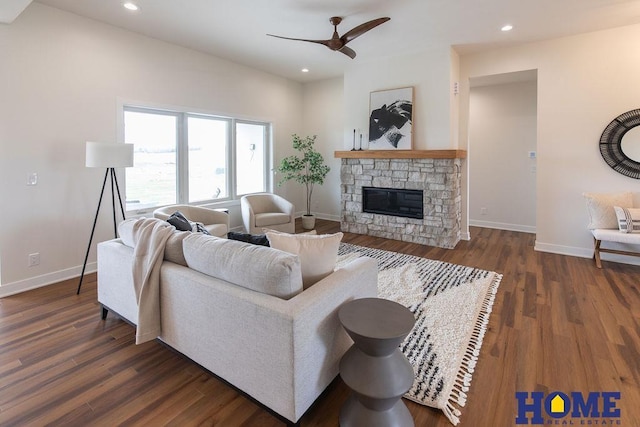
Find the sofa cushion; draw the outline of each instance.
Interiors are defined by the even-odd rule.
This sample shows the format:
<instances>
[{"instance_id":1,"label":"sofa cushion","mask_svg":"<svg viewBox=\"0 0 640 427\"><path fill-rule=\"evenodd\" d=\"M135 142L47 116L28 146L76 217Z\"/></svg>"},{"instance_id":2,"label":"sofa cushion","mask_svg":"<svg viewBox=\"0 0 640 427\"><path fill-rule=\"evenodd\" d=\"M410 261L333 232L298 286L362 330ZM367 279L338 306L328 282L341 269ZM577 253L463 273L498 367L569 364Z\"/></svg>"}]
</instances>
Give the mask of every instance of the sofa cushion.
<instances>
[{"instance_id":1,"label":"sofa cushion","mask_svg":"<svg viewBox=\"0 0 640 427\"><path fill-rule=\"evenodd\" d=\"M614 211L615 211L618 222L619 231L626 233L640 233L640 209L629 208L625 208L617 206L614 206Z\"/></svg>"},{"instance_id":2,"label":"sofa cushion","mask_svg":"<svg viewBox=\"0 0 640 427\"><path fill-rule=\"evenodd\" d=\"M289 215L285 213L263 213L259 214L255 214L255 227L267 227L272 225L276 225L290 222L291 220Z\"/></svg>"},{"instance_id":3,"label":"sofa cushion","mask_svg":"<svg viewBox=\"0 0 640 427\"><path fill-rule=\"evenodd\" d=\"M612 207L617 206L627 208L633 207L633 196L631 192L626 192L622 193L584 193L583 195L586 199L590 222L588 226L589 229L618 229L618 223L615 211Z\"/></svg>"},{"instance_id":4,"label":"sofa cushion","mask_svg":"<svg viewBox=\"0 0 640 427\"><path fill-rule=\"evenodd\" d=\"M318 235L306 234L292 234L270 231L265 234L269 240L271 247L277 249L297 255L300 259L302 274L302 278L305 289L332 273L334 271L337 258L338 248L343 236L341 232L333 234Z\"/></svg>"},{"instance_id":5,"label":"sofa cushion","mask_svg":"<svg viewBox=\"0 0 640 427\"><path fill-rule=\"evenodd\" d=\"M187 264L183 254L182 240L192 232L187 231L180 231L176 230L169 238L165 244L164 259L187 267ZM133 239L133 228L135 224L140 218L133 218L122 221L118 226L118 234L123 244L134 249L135 243ZM156 221L163 221L159 219Z\"/></svg>"},{"instance_id":6,"label":"sofa cushion","mask_svg":"<svg viewBox=\"0 0 640 427\"><path fill-rule=\"evenodd\" d=\"M286 299L291 298L303 290L300 262L297 256L262 246L253 245L242 242L198 234L191 234L184 239L183 244L184 255L188 266L192 269L208 275L252 290Z\"/></svg>"},{"instance_id":7,"label":"sofa cushion","mask_svg":"<svg viewBox=\"0 0 640 427\"><path fill-rule=\"evenodd\" d=\"M204 225L204 230L206 230L208 234L218 237L225 237L227 232L227 225L225 224L211 224L207 225Z\"/></svg>"}]
</instances>

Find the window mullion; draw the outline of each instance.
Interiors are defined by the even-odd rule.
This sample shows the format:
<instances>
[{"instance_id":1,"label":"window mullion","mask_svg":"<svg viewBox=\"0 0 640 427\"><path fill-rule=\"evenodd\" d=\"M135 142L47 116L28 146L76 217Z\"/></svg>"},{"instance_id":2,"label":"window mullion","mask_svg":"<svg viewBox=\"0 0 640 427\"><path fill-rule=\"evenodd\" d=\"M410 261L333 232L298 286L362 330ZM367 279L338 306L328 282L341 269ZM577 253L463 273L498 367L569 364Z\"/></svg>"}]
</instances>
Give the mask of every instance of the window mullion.
<instances>
[{"instance_id":1,"label":"window mullion","mask_svg":"<svg viewBox=\"0 0 640 427\"><path fill-rule=\"evenodd\" d=\"M188 179L189 175L188 148L188 137L187 114L179 114L177 122L177 159L176 159L178 166L177 179L178 199L178 203L183 204L187 204L189 200L189 196Z\"/></svg>"},{"instance_id":2,"label":"window mullion","mask_svg":"<svg viewBox=\"0 0 640 427\"><path fill-rule=\"evenodd\" d=\"M229 166L228 175L228 180L230 188L228 189L229 193L233 199L237 199L236 188L237 181L236 172L237 168L236 161L237 161L236 154L236 120L232 118L229 122L230 129L229 134L229 140L227 141L228 153L228 162Z\"/></svg>"}]
</instances>

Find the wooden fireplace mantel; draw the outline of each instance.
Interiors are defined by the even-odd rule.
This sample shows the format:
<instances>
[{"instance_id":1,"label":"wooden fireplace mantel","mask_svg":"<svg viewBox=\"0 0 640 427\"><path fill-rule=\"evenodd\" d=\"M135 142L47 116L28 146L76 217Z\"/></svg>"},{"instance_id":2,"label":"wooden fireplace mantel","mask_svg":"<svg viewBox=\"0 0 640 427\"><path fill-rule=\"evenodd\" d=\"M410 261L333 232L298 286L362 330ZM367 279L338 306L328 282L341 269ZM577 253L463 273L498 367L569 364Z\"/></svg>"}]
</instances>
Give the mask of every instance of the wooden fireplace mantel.
<instances>
[{"instance_id":1,"label":"wooden fireplace mantel","mask_svg":"<svg viewBox=\"0 0 640 427\"><path fill-rule=\"evenodd\" d=\"M368 159L445 159L466 158L467 154L466 150L450 149L452 150L366 150L344 151L334 151L334 158Z\"/></svg>"}]
</instances>

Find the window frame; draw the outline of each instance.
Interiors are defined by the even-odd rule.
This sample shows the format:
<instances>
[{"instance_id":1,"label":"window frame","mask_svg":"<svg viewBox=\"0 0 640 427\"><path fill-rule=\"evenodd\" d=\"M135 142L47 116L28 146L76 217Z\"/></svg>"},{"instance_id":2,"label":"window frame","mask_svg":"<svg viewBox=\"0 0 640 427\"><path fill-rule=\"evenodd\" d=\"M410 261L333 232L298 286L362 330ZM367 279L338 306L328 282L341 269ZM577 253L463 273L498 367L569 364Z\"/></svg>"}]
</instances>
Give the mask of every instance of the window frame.
<instances>
[{"instance_id":1,"label":"window frame","mask_svg":"<svg viewBox=\"0 0 640 427\"><path fill-rule=\"evenodd\" d=\"M264 184L263 191L268 192L272 191L273 180L271 174L272 165L273 133L273 126L271 122L202 112L195 112L184 109L151 107L129 103L122 103L120 109L121 131L122 141L125 142L125 116L127 112L166 115L176 117L176 204L227 206L237 205L244 194L237 194L237 187L236 128L237 124L246 124L263 126L264 149L263 164L264 171L263 176ZM189 117L217 120L226 122L228 127L226 146L227 155L226 182L227 197L202 200L195 202L189 202L189 176L188 123ZM135 209L126 209L126 213L130 215L140 215L149 213L156 209L168 205L163 204ZM127 185L125 178L125 199Z\"/></svg>"}]
</instances>

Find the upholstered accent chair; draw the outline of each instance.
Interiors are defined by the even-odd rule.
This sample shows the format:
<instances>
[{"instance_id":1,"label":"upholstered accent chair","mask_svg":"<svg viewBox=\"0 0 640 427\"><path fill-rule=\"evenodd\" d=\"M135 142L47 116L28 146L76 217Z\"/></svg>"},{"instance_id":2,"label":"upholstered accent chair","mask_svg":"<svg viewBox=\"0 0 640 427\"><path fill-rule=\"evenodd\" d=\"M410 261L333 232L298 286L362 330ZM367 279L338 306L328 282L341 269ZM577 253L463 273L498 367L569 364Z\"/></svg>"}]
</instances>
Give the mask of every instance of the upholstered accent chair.
<instances>
[{"instance_id":1,"label":"upholstered accent chair","mask_svg":"<svg viewBox=\"0 0 640 427\"><path fill-rule=\"evenodd\" d=\"M269 193L260 193L243 196L241 199L241 209L244 226L247 233L254 234L259 234L263 233L262 229L266 228L289 233L295 233L295 214L293 204L280 196Z\"/></svg>"},{"instance_id":2,"label":"upholstered accent chair","mask_svg":"<svg viewBox=\"0 0 640 427\"><path fill-rule=\"evenodd\" d=\"M156 209L153 214L155 218L161 219L166 221L174 212L179 211L191 222L197 222L202 223L207 231L212 235L219 237L226 237L229 230L229 214L221 210L217 210L199 206L181 204L176 205L170 205Z\"/></svg>"}]
</instances>

